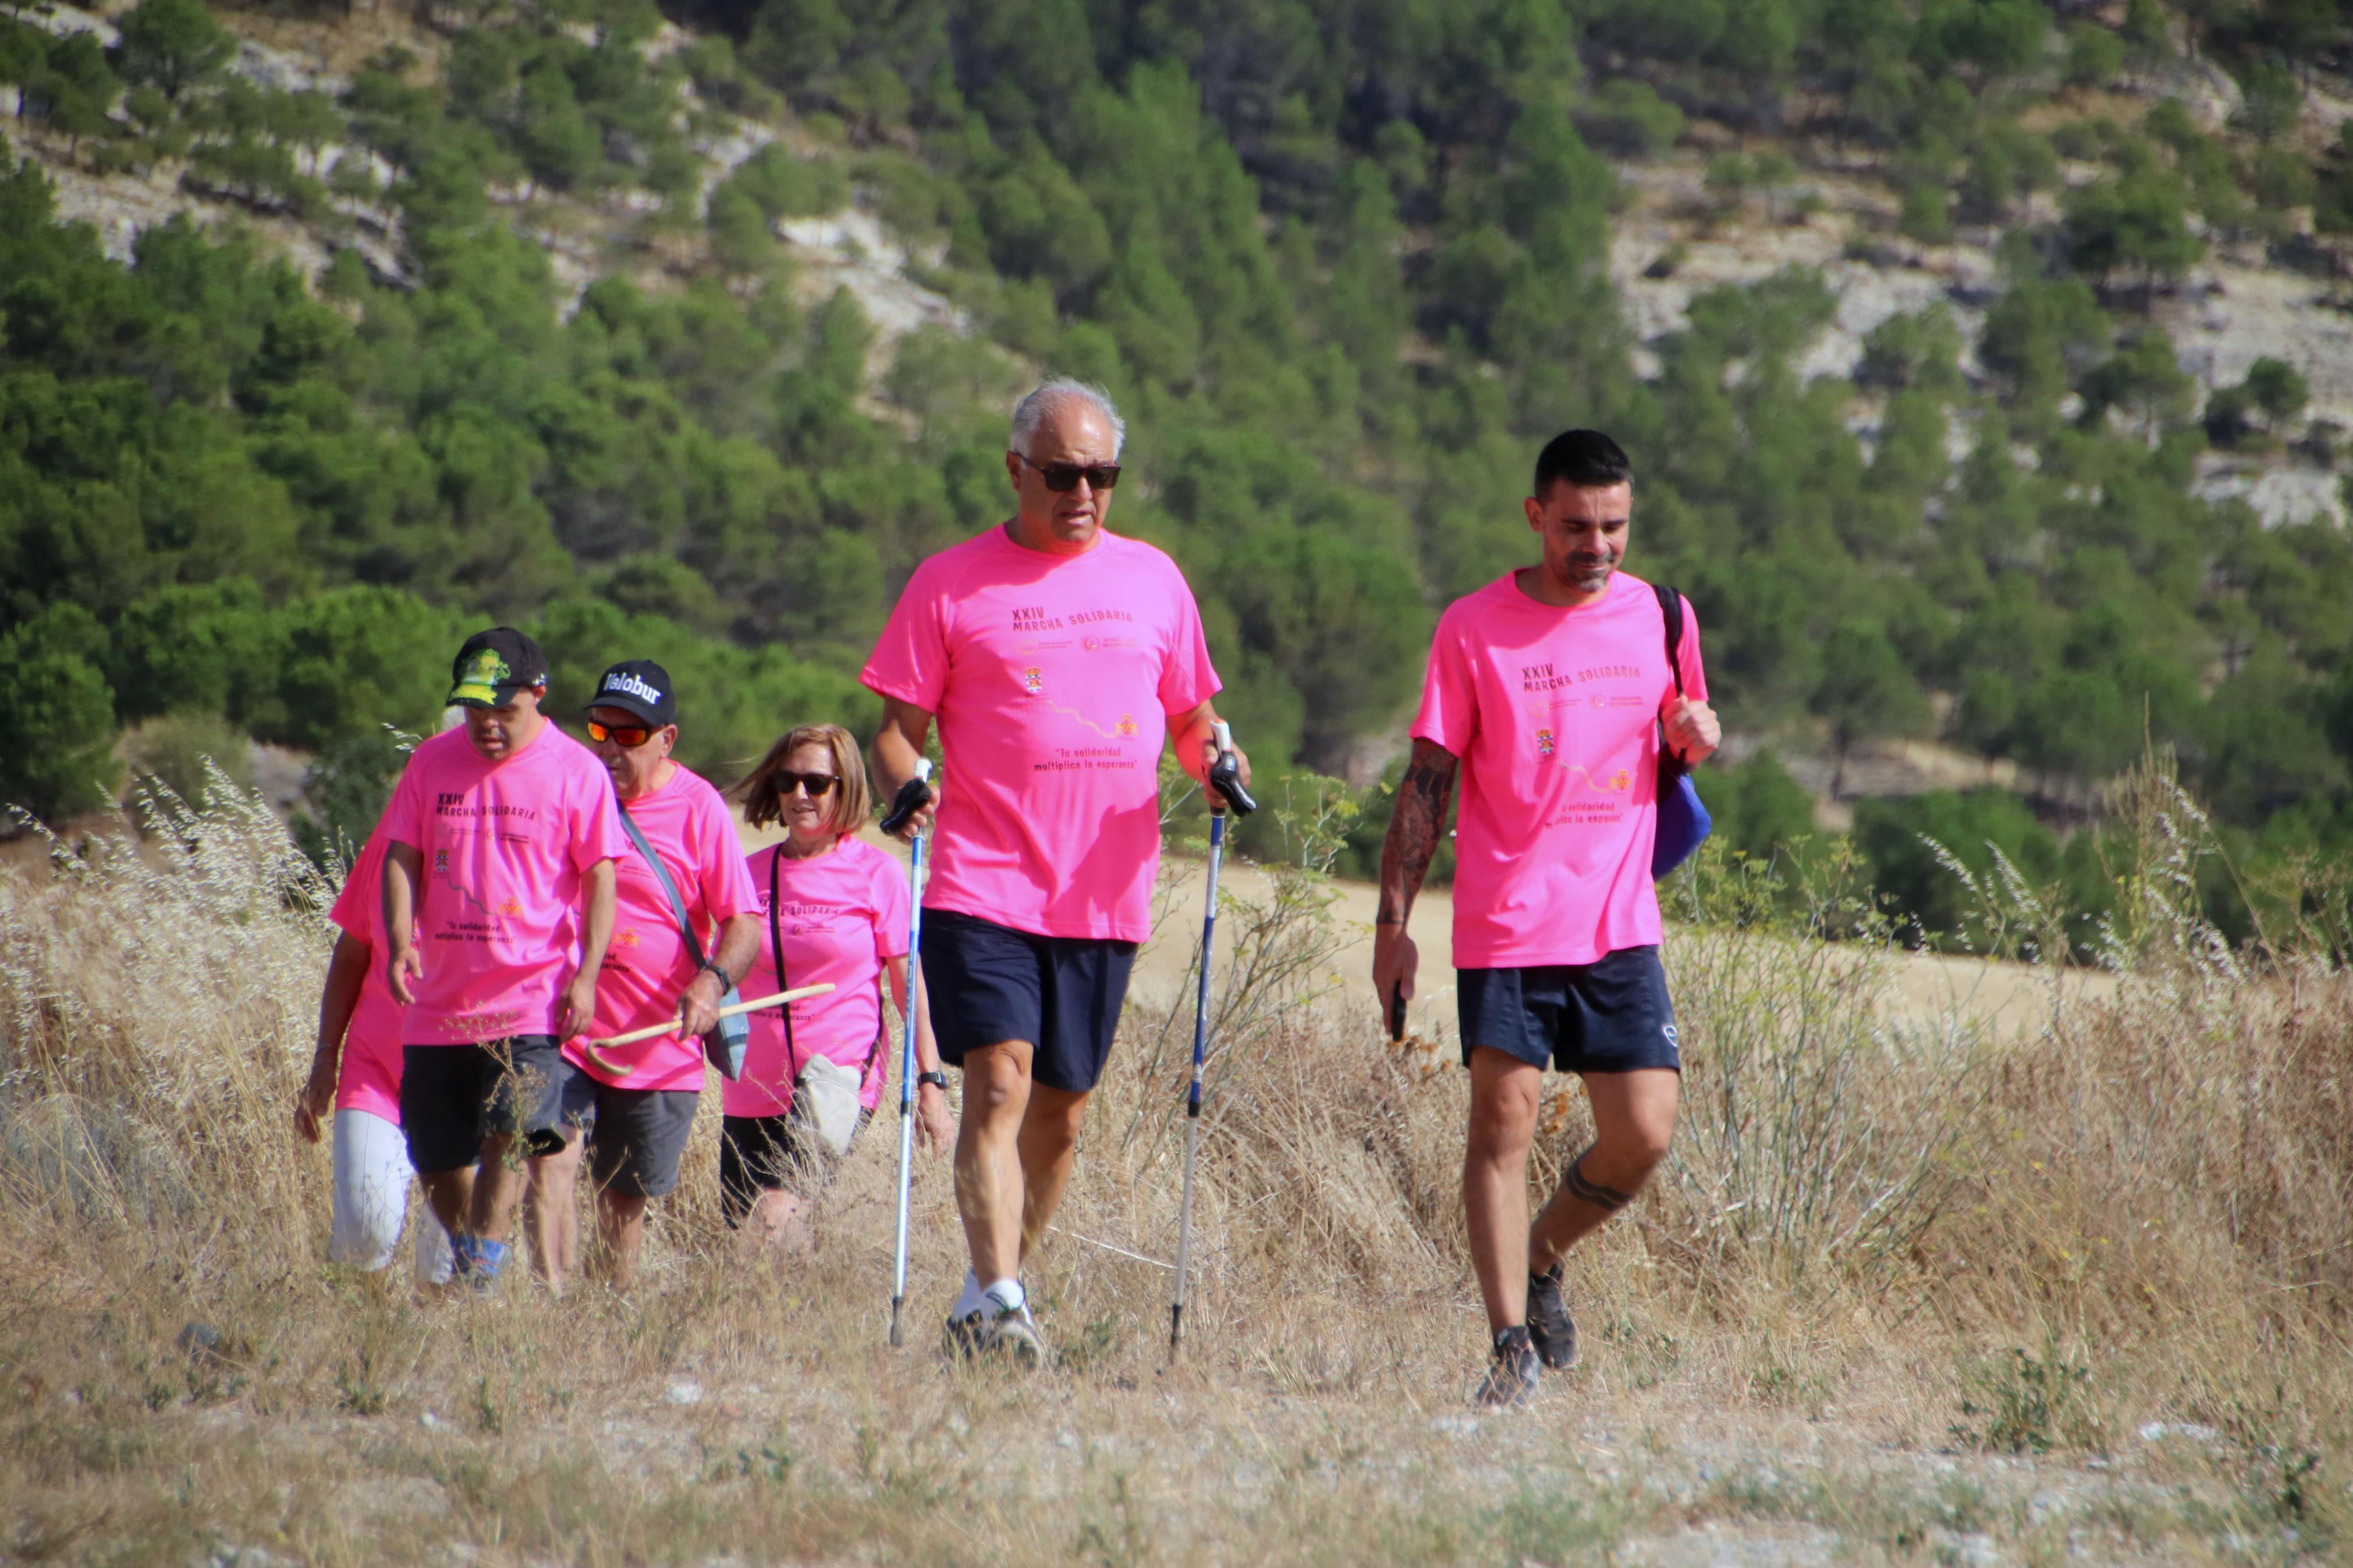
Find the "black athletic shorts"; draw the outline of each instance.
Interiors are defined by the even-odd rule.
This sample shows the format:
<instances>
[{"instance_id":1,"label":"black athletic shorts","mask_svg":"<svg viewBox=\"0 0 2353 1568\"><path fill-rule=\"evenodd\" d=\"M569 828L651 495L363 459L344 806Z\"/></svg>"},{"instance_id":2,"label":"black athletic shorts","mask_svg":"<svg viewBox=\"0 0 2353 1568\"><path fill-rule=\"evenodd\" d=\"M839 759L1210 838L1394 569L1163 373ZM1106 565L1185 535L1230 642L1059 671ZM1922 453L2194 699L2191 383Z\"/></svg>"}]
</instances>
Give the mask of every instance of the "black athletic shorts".
<instances>
[{"instance_id":1,"label":"black athletic shorts","mask_svg":"<svg viewBox=\"0 0 2353 1568\"><path fill-rule=\"evenodd\" d=\"M520 1133L526 1152L545 1155L563 1147L559 1103L565 1066L554 1036L527 1034L478 1045L404 1045L400 1103L402 1123L412 1166L422 1174L470 1168L479 1161L485 1136Z\"/></svg>"},{"instance_id":2,"label":"black athletic shorts","mask_svg":"<svg viewBox=\"0 0 2353 1568\"><path fill-rule=\"evenodd\" d=\"M764 1191L786 1191L811 1202L828 1186L839 1163L813 1127L807 1126L793 1110L767 1116L723 1116L720 1155L721 1204L723 1217L731 1228L738 1226ZM851 1134L851 1148L874 1113L862 1107Z\"/></svg>"},{"instance_id":3,"label":"black athletic shorts","mask_svg":"<svg viewBox=\"0 0 2353 1568\"><path fill-rule=\"evenodd\" d=\"M959 912L924 910L920 960L942 1060L960 1067L965 1052L1011 1039L1033 1043L1032 1081L1071 1093L1090 1092L1098 1082L1116 1029L1138 944L1122 940L1037 936Z\"/></svg>"},{"instance_id":4,"label":"black athletic shorts","mask_svg":"<svg viewBox=\"0 0 2353 1568\"><path fill-rule=\"evenodd\" d=\"M1592 964L1458 970L1458 1017L1465 1066L1474 1047L1491 1047L1540 1068L1549 1065L1563 1072L1613 1073L1651 1068L1681 1069L1677 1032L1657 946L1610 951Z\"/></svg>"},{"instance_id":5,"label":"black athletic shorts","mask_svg":"<svg viewBox=\"0 0 2353 1568\"><path fill-rule=\"evenodd\" d=\"M651 1199L668 1195L677 1185L681 1159L697 1111L700 1090L638 1090L608 1085L565 1058L560 1062L565 1078L560 1089L561 1117L567 1134L585 1132L588 1138L588 1170L595 1184L625 1196Z\"/></svg>"}]
</instances>

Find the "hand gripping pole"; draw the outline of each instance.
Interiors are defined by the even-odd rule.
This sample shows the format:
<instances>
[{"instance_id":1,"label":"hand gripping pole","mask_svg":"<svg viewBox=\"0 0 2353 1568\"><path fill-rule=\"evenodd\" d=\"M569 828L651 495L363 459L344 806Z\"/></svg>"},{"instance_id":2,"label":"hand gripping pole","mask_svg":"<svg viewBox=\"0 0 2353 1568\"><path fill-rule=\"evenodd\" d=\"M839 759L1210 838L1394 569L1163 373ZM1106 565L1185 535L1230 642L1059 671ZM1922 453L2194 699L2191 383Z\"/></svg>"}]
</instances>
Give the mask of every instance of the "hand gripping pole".
<instances>
[{"instance_id":1,"label":"hand gripping pole","mask_svg":"<svg viewBox=\"0 0 2353 1568\"><path fill-rule=\"evenodd\" d=\"M1191 1074L1187 1100L1187 1137L1174 1300L1172 1304L1170 1350L1172 1361L1180 1352L1187 1289L1211 990L1212 963L1223 840L1228 808L1240 816L1255 809L1255 804L1242 785L1229 725L1220 721L1214 727L1218 756L1209 772L1211 819L1203 930L1198 978L1197 1005Z\"/></svg>"},{"instance_id":2,"label":"hand gripping pole","mask_svg":"<svg viewBox=\"0 0 2353 1568\"><path fill-rule=\"evenodd\" d=\"M902 1310L905 1297L917 1056L914 1021L917 990L921 983L920 954L924 833L918 831L913 838L910 871L910 938L907 959L907 1008L902 1031L896 1236L889 1342L893 1348L902 1344ZM901 825L932 798L927 783L932 768L929 759L917 759L915 774L901 790L884 824L886 831Z\"/></svg>"}]
</instances>

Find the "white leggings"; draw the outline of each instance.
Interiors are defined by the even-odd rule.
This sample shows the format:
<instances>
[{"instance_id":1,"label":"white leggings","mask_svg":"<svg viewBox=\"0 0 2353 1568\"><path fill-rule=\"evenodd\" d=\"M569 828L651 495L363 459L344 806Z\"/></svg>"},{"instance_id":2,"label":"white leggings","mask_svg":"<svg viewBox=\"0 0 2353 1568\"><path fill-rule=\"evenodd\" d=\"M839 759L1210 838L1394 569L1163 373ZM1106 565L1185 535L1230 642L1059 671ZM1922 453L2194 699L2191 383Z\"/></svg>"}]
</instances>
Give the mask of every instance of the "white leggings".
<instances>
[{"instance_id":1,"label":"white leggings","mask_svg":"<svg viewBox=\"0 0 2353 1568\"><path fill-rule=\"evenodd\" d=\"M403 1131L397 1124L365 1110L339 1108L333 1115L333 1220L329 1256L337 1262L353 1263L370 1273L390 1265L406 1216L412 1173ZM444 1284L451 1278L453 1260L448 1237L427 1205L423 1205L415 1234L414 1262L416 1278L419 1283Z\"/></svg>"}]
</instances>

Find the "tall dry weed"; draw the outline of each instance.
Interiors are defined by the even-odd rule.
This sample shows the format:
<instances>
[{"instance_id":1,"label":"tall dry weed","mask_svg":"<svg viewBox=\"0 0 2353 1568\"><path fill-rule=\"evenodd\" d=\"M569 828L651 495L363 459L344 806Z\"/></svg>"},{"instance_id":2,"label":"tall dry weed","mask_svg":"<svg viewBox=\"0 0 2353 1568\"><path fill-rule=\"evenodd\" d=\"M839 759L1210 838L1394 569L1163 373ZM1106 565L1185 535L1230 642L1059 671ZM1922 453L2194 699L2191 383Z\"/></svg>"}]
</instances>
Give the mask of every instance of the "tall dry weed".
<instances>
[{"instance_id":1,"label":"tall dry weed","mask_svg":"<svg viewBox=\"0 0 2353 1568\"><path fill-rule=\"evenodd\" d=\"M980 1433L1041 1475L1059 1430L1152 1433L1206 1465L1254 1447L1265 1402L1328 1413L1328 1453L1458 1406L1483 1336L1464 1247L1458 1179L1467 1089L1447 1050L1398 1050L1328 992L1338 929L1312 844L1260 900L1224 903L1186 1364L1164 1372L1192 994L1137 998L1090 1121L1066 1203L1029 1275L1059 1352L1057 1379L1029 1388L940 1374L921 1339L965 1268L945 1173L931 1162L917 1173L910 1353L882 1350L895 1139L861 1142L822 1205L814 1252L782 1265L748 1258L717 1215L713 1117L697 1126L679 1194L659 1206L638 1290L427 1305L326 1263L327 1161L291 1142L289 1100L308 1061L331 891L258 802L231 796L136 845L57 846L47 868L0 874L0 1383L23 1395L1 1409L0 1489L28 1497L29 1540L98 1538L150 1561L207 1550L206 1517L265 1518L309 1560L423 1557L453 1532L521 1557L686 1561L754 1531L776 1555L1140 1561L1204 1548L1344 1561L1461 1558L1555 1529L1605 1545L1640 1509L1617 1492L1482 1497L1438 1462L1361 1491L1278 1490L1250 1508L1179 1505L1109 1459L1063 1498L1084 1520L1079 1541L1023 1504L958 1433ZM1852 1405L1867 1373L1887 1434L2032 1449L2103 1447L2147 1420L2211 1426L2247 1502L2188 1530L2294 1529L2306 1545L2347 1535L2345 1312L2353 1300L2353 994L2324 952L2234 952L2200 921L2191 892L2204 829L2170 780L2152 770L2119 800L2140 845L2107 945L2116 994L2073 994L2021 1034L1894 1006L1896 948L1862 903L1767 898L1734 879L1667 942L1686 1060L1684 1122L1661 1181L1572 1266L1593 1381L1626 1397L1820 1413ZM621 1413L703 1383L759 1390L782 1413L771 1436L669 1458L660 1428ZM1789 1508L1904 1539L1914 1515L1880 1499L1715 1500L1710 1507ZM1541 1190L1589 1135L1577 1096L1554 1092L1535 1182ZM427 1519L370 1511L386 1465L438 1499ZM168 1479L198 1464L198 1430L215 1434L201 1508ZM1329 1460L1267 1451L1253 1462L1324 1477ZM663 1490L645 1478L682 1462L702 1489ZM475 1446L437 1448L417 1432L426 1415ZM155 1426L153 1414L191 1409L211 1425ZM298 1465L268 1435L310 1433Z\"/></svg>"}]
</instances>

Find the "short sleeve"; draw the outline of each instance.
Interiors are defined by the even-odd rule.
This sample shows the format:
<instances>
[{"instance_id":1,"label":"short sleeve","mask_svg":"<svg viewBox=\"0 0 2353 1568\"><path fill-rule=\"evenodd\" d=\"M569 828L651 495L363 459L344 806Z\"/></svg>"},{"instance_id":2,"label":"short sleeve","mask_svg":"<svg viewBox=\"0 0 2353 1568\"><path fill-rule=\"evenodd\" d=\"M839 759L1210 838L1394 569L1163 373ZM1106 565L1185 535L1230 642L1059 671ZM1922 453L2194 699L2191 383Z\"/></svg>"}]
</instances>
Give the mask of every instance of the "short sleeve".
<instances>
[{"instance_id":1,"label":"short sleeve","mask_svg":"<svg viewBox=\"0 0 2353 1568\"><path fill-rule=\"evenodd\" d=\"M938 712L944 697L949 667L945 601L938 556L919 566L900 596L860 676L861 683L880 695L908 702L927 712Z\"/></svg>"},{"instance_id":2,"label":"short sleeve","mask_svg":"<svg viewBox=\"0 0 2353 1568\"><path fill-rule=\"evenodd\" d=\"M577 783L572 794L571 853L575 868L584 873L601 861L617 859L632 849L617 816L617 805L607 772L583 750L587 765L577 770Z\"/></svg>"},{"instance_id":3,"label":"short sleeve","mask_svg":"<svg viewBox=\"0 0 2353 1568\"><path fill-rule=\"evenodd\" d=\"M715 791L706 791L699 801L694 847L702 904L707 918L715 922L761 911L748 867L738 844L724 803Z\"/></svg>"},{"instance_id":4,"label":"short sleeve","mask_svg":"<svg viewBox=\"0 0 2353 1568\"><path fill-rule=\"evenodd\" d=\"M1683 673L1683 685L1685 695L1693 700L1705 701L1708 696L1695 611L1687 597L1683 600L1683 613L1682 637L1676 650L1677 661Z\"/></svg>"},{"instance_id":5,"label":"short sleeve","mask_svg":"<svg viewBox=\"0 0 2353 1568\"><path fill-rule=\"evenodd\" d=\"M1166 566L1171 602L1171 628L1158 692L1164 713L1171 718L1194 710L1221 689L1211 663L1197 602L1180 571L1171 562Z\"/></svg>"},{"instance_id":6,"label":"short sleeve","mask_svg":"<svg viewBox=\"0 0 2353 1568\"><path fill-rule=\"evenodd\" d=\"M911 907L907 879L892 858L879 853L872 881L871 907L877 955L885 960L904 956L908 952Z\"/></svg>"},{"instance_id":7,"label":"short sleeve","mask_svg":"<svg viewBox=\"0 0 2353 1568\"><path fill-rule=\"evenodd\" d=\"M348 869L347 875L329 914L330 921L343 932L364 942L372 942L375 924L381 914L381 878L386 841L385 825L381 821Z\"/></svg>"},{"instance_id":8,"label":"short sleeve","mask_svg":"<svg viewBox=\"0 0 2353 1568\"><path fill-rule=\"evenodd\" d=\"M379 828L386 841L405 844L422 852L430 847L431 826L424 808L426 789L422 776L424 770L420 751L411 752L388 803Z\"/></svg>"},{"instance_id":9,"label":"short sleeve","mask_svg":"<svg viewBox=\"0 0 2353 1568\"><path fill-rule=\"evenodd\" d=\"M1451 609L1441 619L1434 638L1426 672L1421 704L1409 733L1414 737L1433 742L1459 758L1467 755L1479 730L1476 689L1468 657L1455 630L1456 612Z\"/></svg>"}]
</instances>

